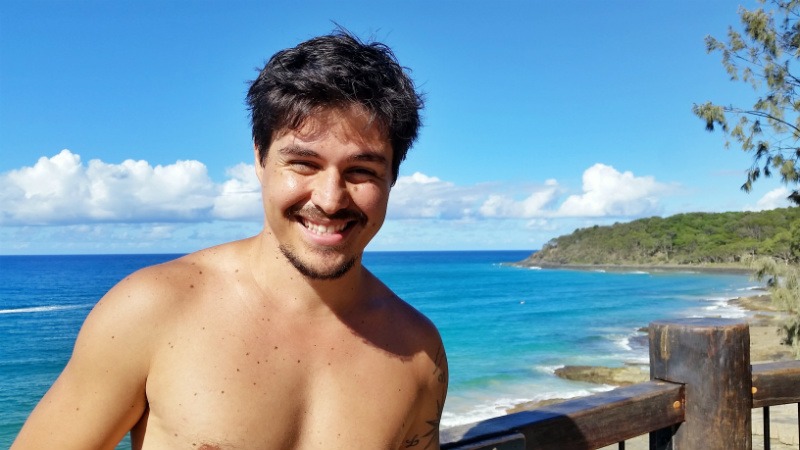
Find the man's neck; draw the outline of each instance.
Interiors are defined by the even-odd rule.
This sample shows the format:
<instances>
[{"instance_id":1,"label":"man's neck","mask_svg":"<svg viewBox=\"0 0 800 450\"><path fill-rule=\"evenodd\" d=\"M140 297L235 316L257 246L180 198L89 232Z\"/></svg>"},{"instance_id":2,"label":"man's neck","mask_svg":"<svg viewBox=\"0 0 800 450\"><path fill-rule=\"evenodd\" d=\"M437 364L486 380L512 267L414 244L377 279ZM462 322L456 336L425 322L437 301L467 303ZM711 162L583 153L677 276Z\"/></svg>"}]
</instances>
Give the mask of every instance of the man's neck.
<instances>
[{"instance_id":1,"label":"man's neck","mask_svg":"<svg viewBox=\"0 0 800 450\"><path fill-rule=\"evenodd\" d=\"M370 276L362 266L360 254L350 269L342 276L332 279L317 279L304 275L289 262L272 239L263 232L253 239L250 252L250 264L253 280L263 293L263 300L282 308L293 309L299 314L314 315L332 313L338 316L347 313L360 304L366 297L366 285L365 280Z\"/></svg>"}]
</instances>

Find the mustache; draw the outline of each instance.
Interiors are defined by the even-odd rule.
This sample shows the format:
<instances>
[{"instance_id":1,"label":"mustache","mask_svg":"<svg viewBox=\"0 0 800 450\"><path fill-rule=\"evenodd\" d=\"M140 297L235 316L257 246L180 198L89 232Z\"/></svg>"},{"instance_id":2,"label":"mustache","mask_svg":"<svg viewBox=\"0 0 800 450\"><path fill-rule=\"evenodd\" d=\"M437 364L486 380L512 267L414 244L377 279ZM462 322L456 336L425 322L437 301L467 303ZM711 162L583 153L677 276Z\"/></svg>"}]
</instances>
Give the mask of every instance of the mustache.
<instances>
[{"instance_id":1,"label":"mustache","mask_svg":"<svg viewBox=\"0 0 800 450\"><path fill-rule=\"evenodd\" d=\"M320 221L325 220L330 220L357 221L362 222L366 221L366 215L360 211L351 209L342 209L332 214L327 214L314 205L305 205L303 206L296 206L287 211L287 216L300 216L312 220L316 220Z\"/></svg>"}]
</instances>

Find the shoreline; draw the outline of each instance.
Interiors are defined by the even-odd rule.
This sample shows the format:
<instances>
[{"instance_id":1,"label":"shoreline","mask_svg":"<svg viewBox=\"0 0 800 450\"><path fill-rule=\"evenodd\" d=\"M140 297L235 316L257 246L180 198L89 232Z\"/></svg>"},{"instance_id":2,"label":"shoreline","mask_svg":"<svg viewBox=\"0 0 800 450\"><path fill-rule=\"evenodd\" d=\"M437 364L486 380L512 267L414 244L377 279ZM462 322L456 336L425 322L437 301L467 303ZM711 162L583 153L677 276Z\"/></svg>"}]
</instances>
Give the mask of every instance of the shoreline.
<instances>
[{"instance_id":1,"label":"shoreline","mask_svg":"<svg viewBox=\"0 0 800 450\"><path fill-rule=\"evenodd\" d=\"M790 346L782 343L779 331L780 325L787 316L786 312L779 310L773 306L769 295L765 293L731 299L727 303L745 311L746 315L743 319L750 325L751 363L758 363L791 360L795 359ZM649 381L649 364L624 364L618 367L594 366L565 366L556 370L555 375L561 378L573 381L593 384L599 387L604 386L613 388ZM572 398L553 398L544 400L519 403L506 410L506 414L530 410L567 400ZM643 332L648 327L642 327Z\"/></svg>"},{"instance_id":2,"label":"shoreline","mask_svg":"<svg viewBox=\"0 0 800 450\"><path fill-rule=\"evenodd\" d=\"M723 264L717 265L700 265L688 264L684 265L676 264L568 264L542 262L540 263L527 262L527 260L516 262L504 263L512 267L527 268L556 269L573 270L594 271L601 270L611 272L619 272L642 271L651 273L656 272L678 272L719 273L744 274L753 272L748 266L740 265Z\"/></svg>"}]
</instances>

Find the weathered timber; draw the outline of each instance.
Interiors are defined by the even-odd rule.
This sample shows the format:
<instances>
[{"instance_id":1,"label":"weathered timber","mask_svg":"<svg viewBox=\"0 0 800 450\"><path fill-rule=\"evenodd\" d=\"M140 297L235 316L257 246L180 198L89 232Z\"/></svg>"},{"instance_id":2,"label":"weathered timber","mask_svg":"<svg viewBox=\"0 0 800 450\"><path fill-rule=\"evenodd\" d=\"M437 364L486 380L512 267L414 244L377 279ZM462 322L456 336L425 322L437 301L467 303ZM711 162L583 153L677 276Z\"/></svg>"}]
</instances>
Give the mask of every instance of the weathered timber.
<instances>
[{"instance_id":1,"label":"weathered timber","mask_svg":"<svg viewBox=\"0 0 800 450\"><path fill-rule=\"evenodd\" d=\"M515 433L513 432L506 435L490 438L480 440L469 443L459 443L459 445L453 446L442 446L442 449L473 450L527 450L525 438L521 433Z\"/></svg>"},{"instance_id":2,"label":"weathered timber","mask_svg":"<svg viewBox=\"0 0 800 450\"><path fill-rule=\"evenodd\" d=\"M703 319L674 322L656 322L650 326L651 358L651 376L657 380L537 409L443 430L440 435L443 450L493 450L584 449L598 448L650 432L650 448L654 450L669 450L729 448L733 450L751 448L750 409L783 404L800 403L800 361L794 361L749 365L749 329L744 323ZM742 404L746 407L746 421L741 418ZM658 381L666 378L683 381Z\"/></svg>"},{"instance_id":3,"label":"weathered timber","mask_svg":"<svg viewBox=\"0 0 800 450\"><path fill-rule=\"evenodd\" d=\"M659 321L651 323L649 329L650 345L651 379L685 384L685 421L676 428L651 433L651 449L691 450L699 449L716 450L752 450L751 426L751 411L752 407L749 329L747 323L722 319L688 319L677 321Z\"/></svg>"},{"instance_id":4,"label":"weathered timber","mask_svg":"<svg viewBox=\"0 0 800 450\"><path fill-rule=\"evenodd\" d=\"M441 433L442 449L458 450L469 449L492 449L496 447L468 447L470 445L494 438L508 436L511 432L524 434L525 449L577 449L591 449L598 448L679 423L683 420L683 386L659 381L651 381L556 404L486 420L478 423L445 429Z\"/></svg>"},{"instance_id":5,"label":"weathered timber","mask_svg":"<svg viewBox=\"0 0 800 450\"><path fill-rule=\"evenodd\" d=\"M800 403L800 360L758 364L752 366L753 408L791 403Z\"/></svg>"}]
</instances>

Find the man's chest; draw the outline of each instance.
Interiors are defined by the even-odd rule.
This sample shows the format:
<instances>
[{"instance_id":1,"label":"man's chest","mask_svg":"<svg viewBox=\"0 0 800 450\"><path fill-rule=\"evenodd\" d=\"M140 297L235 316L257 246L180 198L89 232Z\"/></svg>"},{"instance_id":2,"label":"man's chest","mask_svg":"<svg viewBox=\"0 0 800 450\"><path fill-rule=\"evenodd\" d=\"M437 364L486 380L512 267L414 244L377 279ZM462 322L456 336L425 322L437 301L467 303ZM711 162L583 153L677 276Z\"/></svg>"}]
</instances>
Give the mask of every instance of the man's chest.
<instances>
[{"instance_id":1,"label":"man's chest","mask_svg":"<svg viewBox=\"0 0 800 450\"><path fill-rule=\"evenodd\" d=\"M149 407L148 432L166 448L202 448L249 448L268 449L313 448L398 448L419 393L418 385L411 362L366 345L343 340L297 344L282 338L245 339L232 335L223 340L218 336L211 339L196 338L193 344L176 339L156 355L147 385Z\"/></svg>"}]
</instances>

